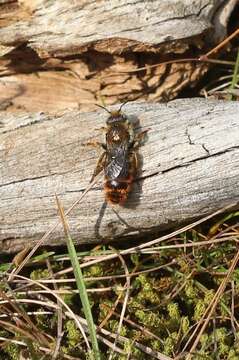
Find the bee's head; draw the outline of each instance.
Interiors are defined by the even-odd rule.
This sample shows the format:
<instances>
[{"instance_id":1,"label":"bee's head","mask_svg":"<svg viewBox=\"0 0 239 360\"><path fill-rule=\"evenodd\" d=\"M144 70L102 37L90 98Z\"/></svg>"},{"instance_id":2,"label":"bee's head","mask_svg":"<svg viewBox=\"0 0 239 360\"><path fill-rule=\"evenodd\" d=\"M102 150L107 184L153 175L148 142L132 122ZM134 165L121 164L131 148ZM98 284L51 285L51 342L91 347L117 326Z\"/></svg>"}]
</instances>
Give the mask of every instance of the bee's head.
<instances>
[{"instance_id":1,"label":"bee's head","mask_svg":"<svg viewBox=\"0 0 239 360\"><path fill-rule=\"evenodd\" d=\"M110 115L106 121L107 125L111 125L116 123L119 122L123 122L127 121L127 117L119 110L117 111L112 111L110 114Z\"/></svg>"},{"instance_id":2,"label":"bee's head","mask_svg":"<svg viewBox=\"0 0 239 360\"><path fill-rule=\"evenodd\" d=\"M127 119L126 115L121 112L122 107L127 103L125 102L120 106L119 110L113 111L109 111L108 109L103 106L96 104L98 106L102 108L110 114L110 115L106 121L106 124L109 125L116 124L114 123L121 122L126 122L127 120Z\"/></svg>"}]
</instances>

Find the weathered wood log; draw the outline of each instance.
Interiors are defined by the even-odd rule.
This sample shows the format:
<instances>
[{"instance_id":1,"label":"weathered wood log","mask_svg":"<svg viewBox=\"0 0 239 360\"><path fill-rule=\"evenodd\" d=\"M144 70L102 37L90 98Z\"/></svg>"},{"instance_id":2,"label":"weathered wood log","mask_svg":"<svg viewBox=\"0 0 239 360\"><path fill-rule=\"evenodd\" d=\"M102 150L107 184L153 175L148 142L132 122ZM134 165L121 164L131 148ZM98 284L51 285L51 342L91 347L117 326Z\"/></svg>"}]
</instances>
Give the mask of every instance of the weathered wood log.
<instances>
[{"instance_id":1,"label":"weathered wood log","mask_svg":"<svg viewBox=\"0 0 239 360\"><path fill-rule=\"evenodd\" d=\"M110 3L106 0L95 2L88 1L74 2L67 0L57 1L41 0L21 1L19 5L22 11L22 22L17 16L15 21L9 16L9 25L0 31L1 43L8 46L29 42L29 46L36 51L41 57L74 55L80 51L85 51L90 48L96 50L113 53L135 49L137 51L157 51L160 43L166 51L168 46L174 46L164 43L173 40L189 39L211 29L213 16L225 1L221 0L205 0L201 2L190 0L179 1L171 0L162 0L147 4L143 1L138 1L124 0L120 2L114 0ZM20 11L19 6L16 11ZM25 12L23 17L23 8Z\"/></svg>"},{"instance_id":2,"label":"weathered wood log","mask_svg":"<svg viewBox=\"0 0 239 360\"><path fill-rule=\"evenodd\" d=\"M143 98L147 100L171 99L176 97L181 90L188 86L193 86L205 73L208 68L206 64L189 61L181 64L173 61L190 57L196 58L225 37L227 33L227 22L238 0L205 0L201 1L189 0L156 0L152 2L125 0L80 1L64 0L5 0L0 2L0 97L1 109L6 108L11 111L24 110L32 112L42 110L54 112L60 109L73 108L87 110L92 109L97 99L104 97L107 104L116 103L128 98L133 99ZM174 63L160 65L150 68L153 65L170 60ZM145 66L147 70L139 72L133 71Z\"/></svg>"},{"instance_id":3,"label":"weathered wood log","mask_svg":"<svg viewBox=\"0 0 239 360\"><path fill-rule=\"evenodd\" d=\"M239 199L239 125L238 120L239 106L238 102L207 101L203 99L181 99L165 104L141 103L129 103L125 105L124 111L134 122L137 117L143 129L149 129L147 142L138 150L142 157L142 168L141 179L136 182L128 204L124 207L117 206L114 211L111 206L105 204L102 181L94 187L68 217L72 236L79 243L89 243L128 238L132 236L136 239L205 215ZM86 113L72 111L52 116L43 113L19 115L7 113L0 113L1 126L0 131L0 251L17 251L24 246L38 240L57 218L57 208L55 198L55 192L59 196L66 210L76 200L88 185L99 155L96 150L82 145L95 137L103 141L104 135L95 129L102 127L108 115L101 110L96 112ZM65 242L62 228L58 227L46 244L61 244Z\"/></svg>"}]
</instances>

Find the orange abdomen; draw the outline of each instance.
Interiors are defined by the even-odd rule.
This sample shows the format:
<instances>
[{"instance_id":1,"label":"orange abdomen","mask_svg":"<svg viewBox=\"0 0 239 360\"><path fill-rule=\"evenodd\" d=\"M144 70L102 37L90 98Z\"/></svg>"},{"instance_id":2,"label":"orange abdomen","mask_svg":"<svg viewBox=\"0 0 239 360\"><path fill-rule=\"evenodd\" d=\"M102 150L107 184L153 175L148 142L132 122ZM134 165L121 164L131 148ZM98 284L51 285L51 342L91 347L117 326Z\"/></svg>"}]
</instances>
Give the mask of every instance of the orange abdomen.
<instances>
[{"instance_id":1,"label":"orange abdomen","mask_svg":"<svg viewBox=\"0 0 239 360\"><path fill-rule=\"evenodd\" d=\"M113 204L123 204L127 200L129 192L131 191L132 187L132 183L133 179L130 175L128 179L121 179L107 180L105 183L104 187L106 195L106 200Z\"/></svg>"}]
</instances>

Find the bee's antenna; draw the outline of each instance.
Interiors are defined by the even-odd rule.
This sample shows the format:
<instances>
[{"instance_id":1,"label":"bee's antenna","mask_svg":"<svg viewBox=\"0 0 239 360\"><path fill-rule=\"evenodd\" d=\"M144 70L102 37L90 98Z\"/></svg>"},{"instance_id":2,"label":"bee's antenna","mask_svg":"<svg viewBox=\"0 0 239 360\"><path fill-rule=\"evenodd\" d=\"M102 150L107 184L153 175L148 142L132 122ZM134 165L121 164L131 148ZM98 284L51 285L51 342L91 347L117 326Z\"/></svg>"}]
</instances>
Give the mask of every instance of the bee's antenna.
<instances>
[{"instance_id":1,"label":"bee's antenna","mask_svg":"<svg viewBox=\"0 0 239 360\"><path fill-rule=\"evenodd\" d=\"M97 106L103 109L109 113L110 114L112 113L105 107L101 105L97 104L94 104Z\"/></svg>"},{"instance_id":2,"label":"bee's antenna","mask_svg":"<svg viewBox=\"0 0 239 360\"><path fill-rule=\"evenodd\" d=\"M121 110L124 106L126 104L132 100L128 100L123 103L121 105L119 109L119 113Z\"/></svg>"}]
</instances>

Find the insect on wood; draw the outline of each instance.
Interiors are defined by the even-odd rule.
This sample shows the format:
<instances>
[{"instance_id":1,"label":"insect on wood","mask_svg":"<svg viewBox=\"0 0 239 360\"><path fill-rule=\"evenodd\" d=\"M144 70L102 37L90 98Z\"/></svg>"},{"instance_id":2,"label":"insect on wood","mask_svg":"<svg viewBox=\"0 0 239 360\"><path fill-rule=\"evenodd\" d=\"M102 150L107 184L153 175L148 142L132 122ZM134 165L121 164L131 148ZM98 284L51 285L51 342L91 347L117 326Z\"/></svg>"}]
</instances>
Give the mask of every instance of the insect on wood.
<instances>
[{"instance_id":1,"label":"insect on wood","mask_svg":"<svg viewBox=\"0 0 239 360\"><path fill-rule=\"evenodd\" d=\"M96 146L101 146L104 150L98 161L97 165L91 179L91 182L103 169L105 178L104 189L107 202L114 204L124 205L132 189L132 185L138 171L139 163L137 149L141 146L143 138L144 138L148 130L146 130L136 134L132 123L128 118L121 110L125 103L121 105L119 110L110 112L109 110L100 105L96 105L106 110L110 115L106 121L106 128L103 129L106 131L106 143L87 143Z\"/></svg>"}]
</instances>

